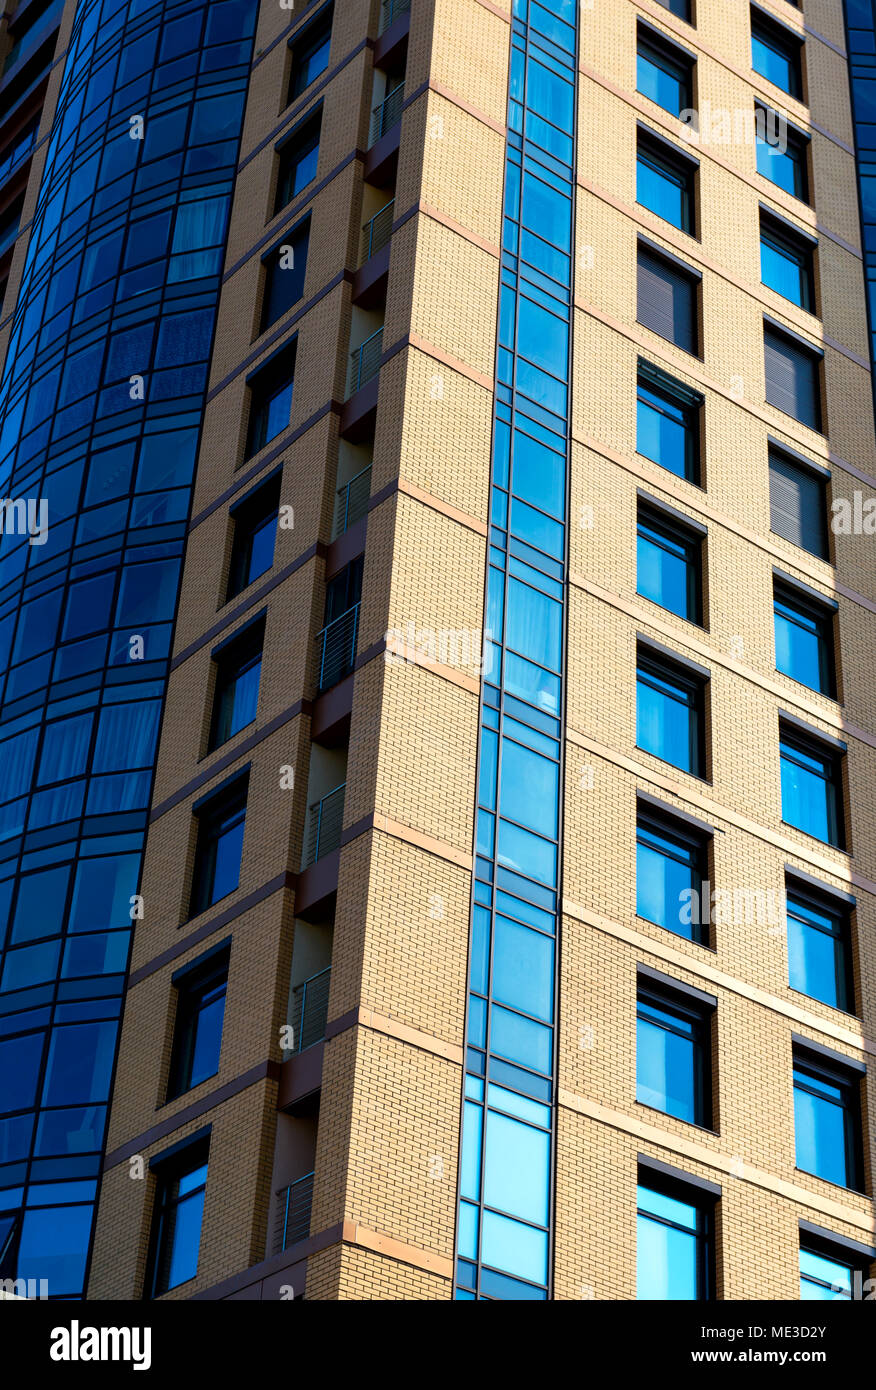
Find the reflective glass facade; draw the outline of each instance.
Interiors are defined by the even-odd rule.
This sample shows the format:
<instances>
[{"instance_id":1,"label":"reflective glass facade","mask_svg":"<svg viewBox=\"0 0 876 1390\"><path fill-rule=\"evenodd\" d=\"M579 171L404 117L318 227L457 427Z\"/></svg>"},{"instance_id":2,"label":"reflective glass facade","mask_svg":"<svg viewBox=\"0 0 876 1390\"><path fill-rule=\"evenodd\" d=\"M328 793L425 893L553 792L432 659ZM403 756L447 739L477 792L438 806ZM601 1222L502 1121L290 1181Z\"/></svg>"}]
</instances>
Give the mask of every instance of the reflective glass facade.
<instances>
[{"instance_id":1,"label":"reflective glass facade","mask_svg":"<svg viewBox=\"0 0 876 1390\"><path fill-rule=\"evenodd\" d=\"M865 267L867 286L872 359L876 363L876 9L872 0L845 0L847 43L851 73L852 100L855 131Z\"/></svg>"},{"instance_id":2,"label":"reflective glass facade","mask_svg":"<svg viewBox=\"0 0 876 1390\"><path fill-rule=\"evenodd\" d=\"M550 1290L553 1145L555 1107L556 945L559 920L563 755L566 546L571 365L572 232L574 211L577 14L576 0L514 0L495 407L485 630L486 663L482 689L475 883L470 952L467 1045L457 1248L456 1298L546 1299Z\"/></svg>"},{"instance_id":3,"label":"reflective glass facade","mask_svg":"<svg viewBox=\"0 0 876 1390\"><path fill-rule=\"evenodd\" d=\"M257 10L257 0L80 0L76 14L0 391L0 495L22 505L5 509L0 555L0 1126L0 1212L16 1214L3 1275L48 1278L50 1296L78 1296L83 1287L132 921L143 915L136 894L186 530Z\"/></svg>"}]
</instances>

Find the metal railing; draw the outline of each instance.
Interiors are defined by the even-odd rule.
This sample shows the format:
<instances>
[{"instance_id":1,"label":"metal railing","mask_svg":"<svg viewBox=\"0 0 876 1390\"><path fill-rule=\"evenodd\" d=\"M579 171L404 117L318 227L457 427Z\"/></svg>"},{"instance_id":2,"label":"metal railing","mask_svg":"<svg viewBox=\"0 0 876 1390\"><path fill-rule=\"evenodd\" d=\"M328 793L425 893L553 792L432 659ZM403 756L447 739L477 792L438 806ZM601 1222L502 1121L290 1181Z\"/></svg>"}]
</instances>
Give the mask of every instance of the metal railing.
<instances>
[{"instance_id":1,"label":"metal railing","mask_svg":"<svg viewBox=\"0 0 876 1390\"><path fill-rule=\"evenodd\" d=\"M367 513L370 496L370 487L372 464L369 465L352 478L348 483L337 489L334 519L333 539L343 534Z\"/></svg>"},{"instance_id":2,"label":"metal railing","mask_svg":"<svg viewBox=\"0 0 876 1390\"><path fill-rule=\"evenodd\" d=\"M331 971L329 967L293 987L289 1023L292 1029L292 1047L287 1050L294 1054L298 1054L324 1038L327 1019L329 991Z\"/></svg>"},{"instance_id":3,"label":"metal railing","mask_svg":"<svg viewBox=\"0 0 876 1390\"><path fill-rule=\"evenodd\" d=\"M361 257L360 265L364 263L384 247L389 241L392 235L394 198L386 204L367 222L363 226Z\"/></svg>"},{"instance_id":4,"label":"metal railing","mask_svg":"<svg viewBox=\"0 0 876 1390\"><path fill-rule=\"evenodd\" d=\"M373 108L370 131L369 148L373 145L397 124L401 118L404 95L404 82L400 82L392 91L387 94L383 101Z\"/></svg>"},{"instance_id":5,"label":"metal railing","mask_svg":"<svg viewBox=\"0 0 876 1390\"><path fill-rule=\"evenodd\" d=\"M399 16L409 11L411 7L411 0L382 0L379 28L379 34L383 34Z\"/></svg>"},{"instance_id":6,"label":"metal railing","mask_svg":"<svg viewBox=\"0 0 876 1390\"><path fill-rule=\"evenodd\" d=\"M344 809L345 783L340 785L317 802L311 804L308 810L308 831L305 868L309 866L339 847L340 843Z\"/></svg>"},{"instance_id":7,"label":"metal railing","mask_svg":"<svg viewBox=\"0 0 876 1390\"><path fill-rule=\"evenodd\" d=\"M284 1188L278 1190L279 1203L275 1229L273 1254L277 1254L309 1237L312 1205L314 1173L310 1172Z\"/></svg>"},{"instance_id":8,"label":"metal railing","mask_svg":"<svg viewBox=\"0 0 876 1390\"><path fill-rule=\"evenodd\" d=\"M383 325L381 327L350 354L350 368L347 397L349 399L378 373L382 354Z\"/></svg>"},{"instance_id":9,"label":"metal railing","mask_svg":"<svg viewBox=\"0 0 876 1390\"><path fill-rule=\"evenodd\" d=\"M350 674L353 668L358 632L359 603L322 628L316 639L319 645L318 693L326 691Z\"/></svg>"}]
</instances>

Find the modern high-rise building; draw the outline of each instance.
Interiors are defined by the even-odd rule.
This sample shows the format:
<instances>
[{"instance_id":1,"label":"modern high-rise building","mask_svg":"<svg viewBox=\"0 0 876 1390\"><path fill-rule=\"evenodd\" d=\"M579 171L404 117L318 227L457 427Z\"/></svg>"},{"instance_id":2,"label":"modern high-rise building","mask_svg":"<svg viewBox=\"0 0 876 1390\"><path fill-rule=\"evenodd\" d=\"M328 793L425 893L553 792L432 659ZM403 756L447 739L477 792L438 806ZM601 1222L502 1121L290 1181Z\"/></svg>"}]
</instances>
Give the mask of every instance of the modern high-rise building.
<instances>
[{"instance_id":1,"label":"modern high-rise building","mask_svg":"<svg viewBox=\"0 0 876 1390\"><path fill-rule=\"evenodd\" d=\"M866 0L70 0L21 0L10 21L0 99L0 272L12 255L0 339L0 1213L0 1279L46 1279L49 1298L234 1300L863 1299L876 1268L876 445L872 388L876 268L876 12Z\"/></svg>"}]
</instances>

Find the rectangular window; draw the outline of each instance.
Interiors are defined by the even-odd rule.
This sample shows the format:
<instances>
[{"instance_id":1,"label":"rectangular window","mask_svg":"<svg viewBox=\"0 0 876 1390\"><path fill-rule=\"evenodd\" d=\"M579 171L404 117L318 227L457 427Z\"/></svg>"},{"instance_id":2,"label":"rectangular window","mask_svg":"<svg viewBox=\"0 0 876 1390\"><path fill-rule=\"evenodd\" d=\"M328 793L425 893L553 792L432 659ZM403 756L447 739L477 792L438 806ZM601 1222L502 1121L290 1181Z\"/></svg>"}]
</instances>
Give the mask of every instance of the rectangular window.
<instances>
[{"instance_id":1,"label":"rectangular window","mask_svg":"<svg viewBox=\"0 0 876 1390\"><path fill-rule=\"evenodd\" d=\"M832 610L802 595L793 587L776 580L774 586L776 669L810 688L833 698L835 694L833 625L834 615Z\"/></svg>"},{"instance_id":2,"label":"rectangular window","mask_svg":"<svg viewBox=\"0 0 876 1390\"><path fill-rule=\"evenodd\" d=\"M233 599L258 577L269 570L273 564L280 494L281 474L277 473L239 503L231 512L233 527L232 550L226 601Z\"/></svg>"},{"instance_id":3,"label":"rectangular window","mask_svg":"<svg viewBox=\"0 0 876 1390\"><path fill-rule=\"evenodd\" d=\"M637 747L698 777L705 777L705 681L692 674L684 667L641 646L639 650L637 666Z\"/></svg>"},{"instance_id":4,"label":"rectangular window","mask_svg":"<svg viewBox=\"0 0 876 1390\"><path fill-rule=\"evenodd\" d=\"M308 216L293 229L284 235L280 243L272 248L262 259L265 276L260 331L263 332L292 308L302 297L307 264L311 218Z\"/></svg>"},{"instance_id":5,"label":"rectangular window","mask_svg":"<svg viewBox=\"0 0 876 1390\"><path fill-rule=\"evenodd\" d=\"M809 738L788 726L780 725L781 794L783 822L838 848L843 848L842 779L842 754L815 738Z\"/></svg>"},{"instance_id":6,"label":"rectangular window","mask_svg":"<svg viewBox=\"0 0 876 1390\"><path fill-rule=\"evenodd\" d=\"M676 116L693 107L693 60L683 51L663 39L654 31L640 25L638 31L637 54L637 91Z\"/></svg>"},{"instance_id":7,"label":"rectangular window","mask_svg":"<svg viewBox=\"0 0 876 1390\"><path fill-rule=\"evenodd\" d=\"M256 715L261 671L264 634L264 618L248 626L240 636L222 647L213 657L217 668L209 750L219 747L245 727L254 722Z\"/></svg>"},{"instance_id":8,"label":"rectangular window","mask_svg":"<svg viewBox=\"0 0 876 1390\"><path fill-rule=\"evenodd\" d=\"M198 826L190 908L190 916L194 917L235 890L239 881L246 812L247 777L236 779L232 786L214 796L197 811Z\"/></svg>"},{"instance_id":9,"label":"rectangular window","mask_svg":"<svg viewBox=\"0 0 876 1390\"><path fill-rule=\"evenodd\" d=\"M689 23L692 22L691 5L691 0L656 0L657 3L677 17Z\"/></svg>"},{"instance_id":10,"label":"rectangular window","mask_svg":"<svg viewBox=\"0 0 876 1390\"><path fill-rule=\"evenodd\" d=\"M637 1196L637 1300L709 1300L712 1296L714 1200L680 1183L662 1182L647 1169L641 1169Z\"/></svg>"},{"instance_id":11,"label":"rectangular window","mask_svg":"<svg viewBox=\"0 0 876 1390\"><path fill-rule=\"evenodd\" d=\"M861 1191L861 1156L860 1079L838 1062L834 1065L807 1051L795 1049L793 1077L797 1168L843 1187Z\"/></svg>"},{"instance_id":12,"label":"rectangular window","mask_svg":"<svg viewBox=\"0 0 876 1390\"><path fill-rule=\"evenodd\" d=\"M800 1301L861 1301L863 1297L864 1282L867 1277L866 1261L847 1254L841 1247L832 1245L825 1241L819 1241L811 1246L801 1244L799 1253L800 1271Z\"/></svg>"},{"instance_id":13,"label":"rectangular window","mask_svg":"<svg viewBox=\"0 0 876 1390\"><path fill-rule=\"evenodd\" d=\"M821 431L821 353L769 325L765 325L764 334L766 401L813 430Z\"/></svg>"},{"instance_id":14,"label":"rectangular window","mask_svg":"<svg viewBox=\"0 0 876 1390\"><path fill-rule=\"evenodd\" d=\"M327 5L290 43L292 61L287 105L304 93L314 80L328 68L334 5Z\"/></svg>"},{"instance_id":15,"label":"rectangular window","mask_svg":"<svg viewBox=\"0 0 876 1390\"><path fill-rule=\"evenodd\" d=\"M190 1146L178 1157L155 1166L158 1175L148 1289L150 1298L155 1298L196 1277L207 1175L207 1145L200 1142Z\"/></svg>"},{"instance_id":16,"label":"rectangular window","mask_svg":"<svg viewBox=\"0 0 876 1390\"><path fill-rule=\"evenodd\" d=\"M322 110L321 105L319 110L305 121L277 150L279 166L275 207L275 215L292 201L316 176L321 128Z\"/></svg>"},{"instance_id":17,"label":"rectangular window","mask_svg":"<svg viewBox=\"0 0 876 1390\"><path fill-rule=\"evenodd\" d=\"M640 245L638 252L638 322L689 353L696 355L698 351L698 334L697 308L699 280L693 273L688 273L674 263Z\"/></svg>"},{"instance_id":18,"label":"rectangular window","mask_svg":"<svg viewBox=\"0 0 876 1390\"><path fill-rule=\"evenodd\" d=\"M854 1012L850 915L848 910L835 904L831 899L806 892L792 880L786 889L786 909L790 988L850 1014Z\"/></svg>"},{"instance_id":19,"label":"rectangular window","mask_svg":"<svg viewBox=\"0 0 876 1390\"><path fill-rule=\"evenodd\" d=\"M755 123L756 165L759 173L772 183L806 203L809 197L808 158L808 138L790 128L784 117L761 106L755 106Z\"/></svg>"},{"instance_id":20,"label":"rectangular window","mask_svg":"<svg viewBox=\"0 0 876 1390\"><path fill-rule=\"evenodd\" d=\"M782 25L773 21L760 11L751 8L752 64L754 71L797 100L803 100L802 54L803 44L800 38Z\"/></svg>"},{"instance_id":21,"label":"rectangular window","mask_svg":"<svg viewBox=\"0 0 876 1390\"><path fill-rule=\"evenodd\" d=\"M672 818L660 816L641 807L637 816L636 870L636 911L638 916L685 938L704 945L708 945L706 914L701 911L702 883L708 876L708 843L706 837Z\"/></svg>"},{"instance_id":22,"label":"rectangular window","mask_svg":"<svg viewBox=\"0 0 876 1390\"><path fill-rule=\"evenodd\" d=\"M250 408L246 457L252 457L274 438L287 428L290 420L294 383L296 347L294 343L279 353L249 378Z\"/></svg>"},{"instance_id":23,"label":"rectangular window","mask_svg":"<svg viewBox=\"0 0 876 1390\"><path fill-rule=\"evenodd\" d=\"M188 1091L218 1072L228 973L229 952L227 948L217 953L211 953L208 960L189 967L175 980L177 1003L168 1093L168 1099L172 1099Z\"/></svg>"},{"instance_id":24,"label":"rectangular window","mask_svg":"<svg viewBox=\"0 0 876 1390\"><path fill-rule=\"evenodd\" d=\"M762 283L793 303L810 312L815 312L814 280L814 248L809 240L795 235L790 229L761 210L760 231L761 263Z\"/></svg>"},{"instance_id":25,"label":"rectangular window","mask_svg":"<svg viewBox=\"0 0 876 1390\"><path fill-rule=\"evenodd\" d=\"M826 481L822 476L771 448L769 455L771 530L796 545L825 560L829 559L826 494Z\"/></svg>"},{"instance_id":26,"label":"rectangular window","mask_svg":"<svg viewBox=\"0 0 876 1390\"><path fill-rule=\"evenodd\" d=\"M711 1011L667 990L663 991L640 976L637 993L637 1101L687 1122L704 1127L711 1126L710 1072L711 1068Z\"/></svg>"},{"instance_id":27,"label":"rectangular window","mask_svg":"<svg viewBox=\"0 0 876 1390\"><path fill-rule=\"evenodd\" d=\"M638 136L637 159L637 199L639 203L676 227L691 234L695 235L695 199L696 165L661 141L649 136L640 130Z\"/></svg>"},{"instance_id":28,"label":"rectangular window","mask_svg":"<svg viewBox=\"0 0 876 1390\"><path fill-rule=\"evenodd\" d=\"M701 537L658 510L640 501L638 509L637 538L637 592L662 607L694 623L701 623L701 570L702 548Z\"/></svg>"},{"instance_id":29,"label":"rectangular window","mask_svg":"<svg viewBox=\"0 0 876 1390\"><path fill-rule=\"evenodd\" d=\"M675 382L657 369L640 360L637 385L637 452L674 474L698 485L700 480L699 446L701 398L682 384Z\"/></svg>"}]
</instances>

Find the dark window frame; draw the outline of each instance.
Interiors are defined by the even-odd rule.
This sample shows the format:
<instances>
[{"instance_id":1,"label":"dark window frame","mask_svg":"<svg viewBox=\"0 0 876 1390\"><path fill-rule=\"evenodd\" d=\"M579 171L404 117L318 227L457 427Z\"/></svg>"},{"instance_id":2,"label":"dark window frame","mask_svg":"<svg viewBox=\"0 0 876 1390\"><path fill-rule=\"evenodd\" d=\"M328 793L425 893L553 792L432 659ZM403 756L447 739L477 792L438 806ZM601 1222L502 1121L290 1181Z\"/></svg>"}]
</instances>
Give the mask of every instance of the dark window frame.
<instances>
[{"instance_id":1,"label":"dark window frame","mask_svg":"<svg viewBox=\"0 0 876 1390\"><path fill-rule=\"evenodd\" d=\"M250 460L288 428L289 421L272 435L267 434L270 405L286 391L290 390L290 419L297 363L297 335L253 372L247 380L247 388L249 395L249 407L244 461Z\"/></svg>"},{"instance_id":2,"label":"dark window frame","mask_svg":"<svg viewBox=\"0 0 876 1390\"><path fill-rule=\"evenodd\" d=\"M637 134L636 162L638 179L638 169L640 161L646 162L660 176L674 183L681 189L682 209L682 220L679 225L639 200L637 191L637 203L665 221L694 238L698 236L697 196L698 164L640 125Z\"/></svg>"},{"instance_id":3,"label":"dark window frame","mask_svg":"<svg viewBox=\"0 0 876 1390\"><path fill-rule=\"evenodd\" d=\"M658 607L700 627L704 625L704 601L703 590L705 537L702 533L640 497L637 506L637 543L643 526L652 531L670 545L674 545L685 551L688 612L680 615L673 609L669 609L641 591L638 586L638 565L637 570L637 594Z\"/></svg>"},{"instance_id":4,"label":"dark window frame","mask_svg":"<svg viewBox=\"0 0 876 1390\"><path fill-rule=\"evenodd\" d=\"M273 566L269 566L258 575L249 576L254 540L269 523L277 518L279 513L282 471L278 470L232 507L229 512L233 527L228 578L223 606L236 597Z\"/></svg>"},{"instance_id":5,"label":"dark window frame","mask_svg":"<svg viewBox=\"0 0 876 1390\"><path fill-rule=\"evenodd\" d=\"M798 1090L798 1073L837 1088L841 1094L841 1106L849 1121L844 1127L844 1139L846 1170L849 1181L845 1184L838 1184L816 1172L809 1174L835 1186L842 1186L847 1190L864 1194L863 1132L861 1094L862 1075L843 1066L839 1059L835 1063L798 1045L793 1048L793 1091ZM817 1090L807 1090L805 1083L799 1089L818 1096ZM810 1173L809 1168L798 1171Z\"/></svg>"},{"instance_id":6,"label":"dark window frame","mask_svg":"<svg viewBox=\"0 0 876 1390\"><path fill-rule=\"evenodd\" d=\"M297 168L303 159L315 149L318 155L321 140L323 105L321 101L316 109L309 113L288 136L275 146L277 161L276 190L274 201L274 216L276 216L307 188L315 175L297 190L288 188L290 171Z\"/></svg>"},{"instance_id":7,"label":"dark window frame","mask_svg":"<svg viewBox=\"0 0 876 1390\"><path fill-rule=\"evenodd\" d=\"M153 1300L181 1284L171 1285L166 1283L173 1246L166 1246L169 1219L184 1202L205 1192L208 1172L202 1185L181 1197L171 1195L171 1189L184 1177L209 1164L209 1138L199 1138L164 1157L160 1155L150 1165L155 1175L156 1185L153 1204L146 1278L144 1288L144 1299ZM199 1255L203 1226L203 1221L199 1233ZM172 1243L174 1230L172 1225L170 1238Z\"/></svg>"},{"instance_id":8,"label":"dark window frame","mask_svg":"<svg viewBox=\"0 0 876 1390\"><path fill-rule=\"evenodd\" d=\"M640 403L672 420L674 412L680 416L685 438L685 473L680 475L656 459L649 459L675 477L680 477L698 487L702 487L702 416L704 401L702 396L640 358L637 367L637 408ZM655 399L642 399L642 392ZM638 447L638 432L637 428L637 453L641 452ZM646 459L651 457L641 453Z\"/></svg>"},{"instance_id":9,"label":"dark window frame","mask_svg":"<svg viewBox=\"0 0 876 1390\"><path fill-rule=\"evenodd\" d=\"M712 1045L715 1008L693 1000L681 993L639 974L637 981L636 1005L637 1011L637 1103L697 1127L714 1132L713 1119ZM639 1011L641 1004L690 1024L693 1044L693 1079L695 1119L689 1120L641 1100L638 1095L638 1023L642 1017ZM674 1031L661 1021L647 1018L648 1023Z\"/></svg>"},{"instance_id":10,"label":"dark window frame","mask_svg":"<svg viewBox=\"0 0 876 1390\"><path fill-rule=\"evenodd\" d=\"M216 875L216 850L219 839L242 823L245 828L247 811L249 774L248 770L198 804L192 811L197 821L195 851L189 898L189 920L208 910L237 889L231 889L220 898L213 897Z\"/></svg>"},{"instance_id":11,"label":"dark window frame","mask_svg":"<svg viewBox=\"0 0 876 1390\"><path fill-rule=\"evenodd\" d=\"M301 83L302 67L322 48L327 36L330 50L334 18L334 0L324 6L299 30L290 39L288 45L291 55L287 92L286 108L303 95L313 83L328 69L329 57L327 52L325 66L306 81Z\"/></svg>"},{"instance_id":12,"label":"dark window frame","mask_svg":"<svg viewBox=\"0 0 876 1390\"><path fill-rule=\"evenodd\" d=\"M752 4L750 8L752 45L752 71L782 92L801 102L805 102L805 82L804 61L805 41L796 33ZM790 86L784 88L754 64L754 43L755 39L787 62L791 76Z\"/></svg>"},{"instance_id":13,"label":"dark window frame","mask_svg":"<svg viewBox=\"0 0 876 1390\"><path fill-rule=\"evenodd\" d=\"M643 56L653 67L660 69L683 87L683 97L679 110L695 109L695 82L696 58L675 44L659 31L645 24L640 20L637 25L636 48L636 60ZM678 113L654 101L654 105L677 117ZM637 76L636 91L647 100L654 100L639 89Z\"/></svg>"},{"instance_id":14,"label":"dark window frame","mask_svg":"<svg viewBox=\"0 0 876 1390\"><path fill-rule=\"evenodd\" d=\"M764 341L765 400L767 404L816 433L824 434L826 425L824 411L824 354L814 345L786 330L766 317L763 325ZM780 358L784 353L786 361L796 364L793 384L796 389L798 381L798 369L802 368L811 374L811 396L801 395L804 405L811 403L811 410L804 415L787 407L792 401L790 395L771 369L771 352Z\"/></svg>"},{"instance_id":15,"label":"dark window frame","mask_svg":"<svg viewBox=\"0 0 876 1390\"><path fill-rule=\"evenodd\" d=\"M261 258L262 289L258 336L264 333L293 309L303 298L309 251L312 218L309 211L280 237ZM283 269L279 266L278 259L284 247L292 248L294 263L303 255L303 265L296 263L289 269ZM281 296L277 276L288 276L297 283L293 289L294 297L288 297L288 290Z\"/></svg>"},{"instance_id":16,"label":"dark window frame","mask_svg":"<svg viewBox=\"0 0 876 1390\"><path fill-rule=\"evenodd\" d=\"M701 359L702 346L701 313L702 278L696 270L650 243L640 238L637 244L637 291L636 322L660 338L697 359ZM680 334L675 313L677 305L673 296L673 312L672 333L666 334L658 327L656 318L643 317L642 279L643 271L668 286L684 287L689 294L689 317L685 315L685 323Z\"/></svg>"},{"instance_id":17,"label":"dark window frame","mask_svg":"<svg viewBox=\"0 0 876 1390\"><path fill-rule=\"evenodd\" d=\"M207 751L211 752L222 746L255 721L256 715L247 724L232 732L227 729L229 711L226 702L226 697L243 675L262 663L266 620L264 614L259 618L248 623L244 629L212 653L212 660L216 667L208 745Z\"/></svg>"},{"instance_id":18,"label":"dark window frame","mask_svg":"<svg viewBox=\"0 0 876 1390\"><path fill-rule=\"evenodd\" d=\"M770 444L768 451L768 466L770 482L770 531L787 541L829 563L831 559L828 518L828 479L817 468L808 466L803 460L792 456L780 448ZM799 514L801 523L808 518L810 530L818 533L819 548L814 550L786 533L792 527L780 528L773 524L785 514L794 521L797 514L788 512L777 506L775 495L781 479L786 484L796 478L797 482L805 482L818 498L818 515L814 519L802 510Z\"/></svg>"},{"instance_id":19,"label":"dark window frame","mask_svg":"<svg viewBox=\"0 0 876 1390\"><path fill-rule=\"evenodd\" d=\"M217 1054L215 1070L193 1083L192 1070L198 1035L198 1023L208 997L221 987L223 1002L226 996L230 953L230 945L218 951L212 951L200 962L195 962L179 974L173 981L177 994L176 1008L166 1101L174 1100L218 1073L224 1020L224 1001L223 1006L223 1024L220 1028L219 1037L220 1050Z\"/></svg>"},{"instance_id":20,"label":"dark window frame","mask_svg":"<svg viewBox=\"0 0 876 1390\"><path fill-rule=\"evenodd\" d=\"M805 829L785 819L785 808L782 804L782 822L822 843L826 843L840 850L846 849L844 801L845 755L842 751L814 736L809 736L780 719L779 730L780 763L786 756L785 749L789 750L791 762L795 751L815 761L821 761L830 774L823 777L827 790L825 803L829 828L829 837L825 842ZM797 763L811 774L813 770L802 763ZM831 821L834 834L830 837Z\"/></svg>"},{"instance_id":21,"label":"dark window frame","mask_svg":"<svg viewBox=\"0 0 876 1390\"><path fill-rule=\"evenodd\" d=\"M656 926L708 948L710 944L709 922L703 921L702 901L703 885L710 882L711 838L704 832L688 826L668 813L664 814L644 803L637 804L636 823L636 846L641 845L690 868L692 884L700 906L697 921L692 914L690 938L664 923L651 922ZM664 850L639 837L650 835L677 848L678 856L669 856Z\"/></svg>"},{"instance_id":22,"label":"dark window frame","mask_svg":"<svg viewBox=\"0 0 876 1390\"><path fill-rule=\"evenodd\" d=\"M758 167L755 150L756 167L758 174L774 187L779 187L806 205L810 207L811 193L811 178L809 165L811 141L808 136L799 131L788 122L784 116L767 107L761 102L755 102L755 127L761 112L765 128L769 128L771 117L775 121L784 122L787 150L783 153L791 155L794 172L794 190L788 190L782 185L771 179Z\"/></svg>"},{"instance_id":23,"label":"dark window frame","mask_svg":"<svg viewBox=\"0 0 876 1390\"><path fill-rule=\"evenodd\" d=\"M659 754L647 749L640 749L662 762L703 781L707 780L708 765L706 729L707 715L707 691L708 679L691 670L681 662L659 653L645 644L639 643L636 656L636 688L638 704L640 682L655 679L686 694L687 707L692 711L688 738L691 767L686 768L670 762Z\"/></svg>"},{"instance_id":24,"label":"dark window frame","mask_svg":"<svg viewBox=\"0 0 876 1390\"><path fill-rule=\"evenodd\" d=\"M817 314L816 295L815 264L816 247L810 239L801 235L797 236L787 225L772 216L765 210L761 208L760 221L760 245L762 250L765 243L789 260L795 261L800 269L802 286L800 307L813 315ZM783 295L781 291L764 279L762 270L761 281L765 286L795 305L799 302Z\"/></svg>"},{"instance_id":25,"label":"dark window frame","mask_svg":"<svg viewBox=\"0 0 876 1390\"><path fill-rule=\"evenodd\" d=\"M809 619L815 626L819 649L819 666L822 683L817 687L812 687L791 672L783 671L776 665L776 670L808 689L813 689L831 699L837 699L835 624L836 626L836 610L826 603L821 603L805 594L792 585L774 575L773 595L774 621L777 616L777 604L792 612Z\"/></svg>"},{"instance_id":26,"label":"dark window frame","mask_svg":"<svg viewBox=\"0 0 876 1390\"><path fill-rule=\"evenodd\" d=\"M636 1186L675 1199L697 1209L697 1229L696 1233L698 1301L714 1301L716 1284L716 1208L719 1199L696 1185L689 1185L682 1179L660 1174L650 1168L639 1165ZM637 1230L639 1216L643 1215L657 1224L666 1225L676 1229L670 1222L641 1208L636 1197Z\"/></svg>"},{"instance_id":27,"label":"dark window frame","mask_svg":"<svg viewBox=\"0 0 876 1390\"><path fill-rule=\"evenodd\" d=\"M789 989L805 998L814 998L828 1007L835 1008L854 1017L858 1016L853 944L852 907L826 894L819 894L816 890L807 888L790 875L786 880L785 891L786 918L793 916L809 930L819 932L840 945L840 967L836 975L840 1003L834 1004L797 986L790 980L790 954L789 959ZM807 912L830 918L835 925L835 929L829 930L807 919ZM792 908L792 903L796 905L796 912Z\"/></svg>"}]
</instances>

